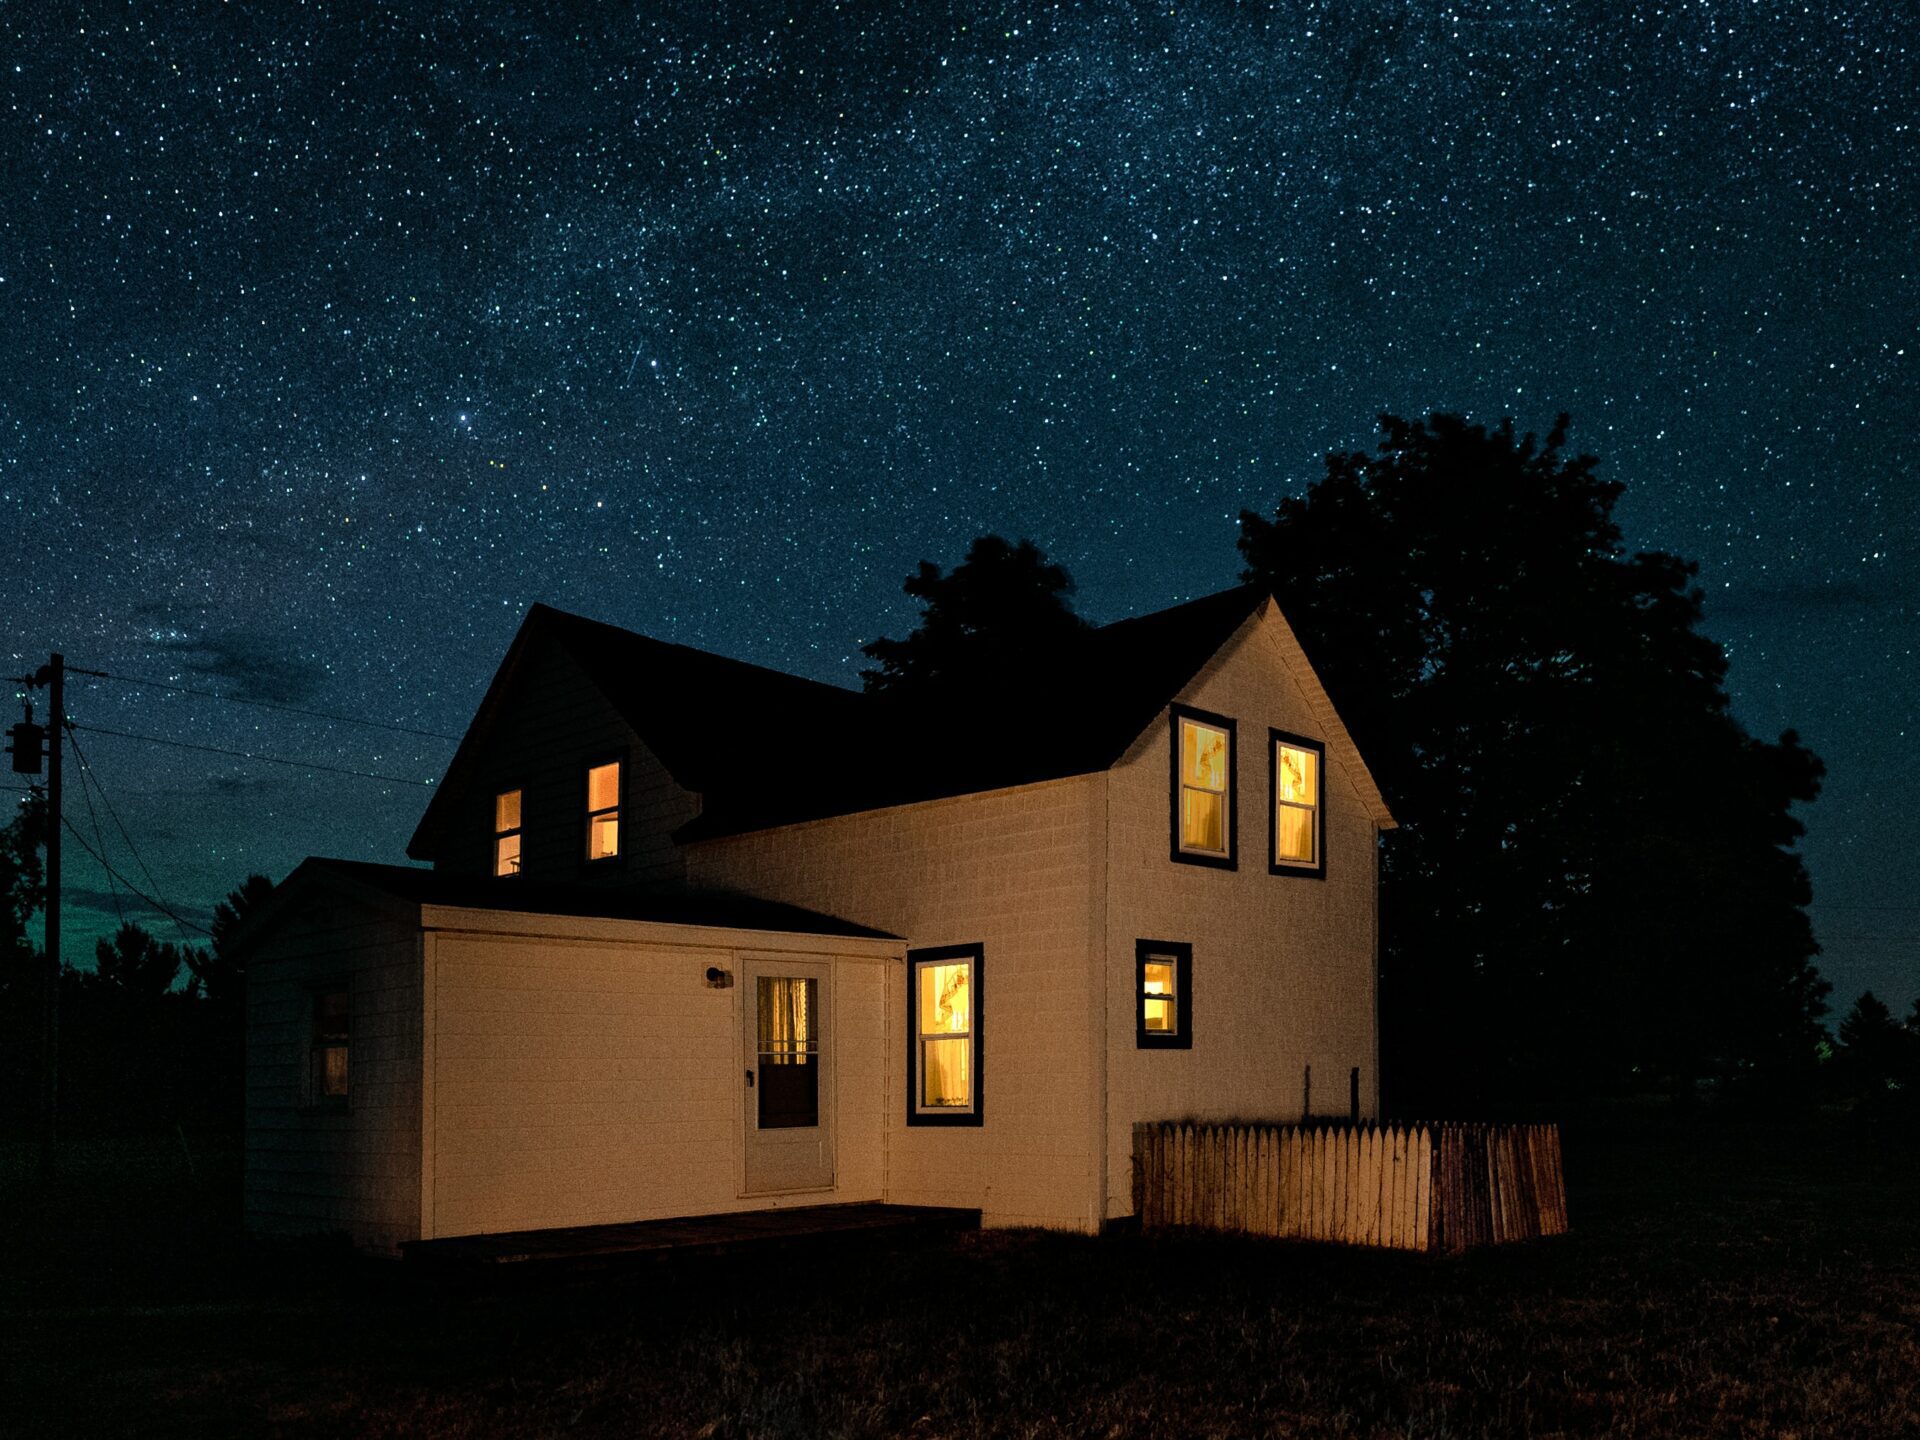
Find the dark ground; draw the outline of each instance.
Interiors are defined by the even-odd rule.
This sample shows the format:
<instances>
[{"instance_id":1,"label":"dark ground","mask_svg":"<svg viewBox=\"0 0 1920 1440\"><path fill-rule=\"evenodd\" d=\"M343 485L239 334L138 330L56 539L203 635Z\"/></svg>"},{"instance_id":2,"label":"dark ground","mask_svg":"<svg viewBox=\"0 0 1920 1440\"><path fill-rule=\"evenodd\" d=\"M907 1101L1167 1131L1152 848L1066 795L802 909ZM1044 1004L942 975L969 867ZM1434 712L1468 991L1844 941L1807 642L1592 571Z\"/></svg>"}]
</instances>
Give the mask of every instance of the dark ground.
<instances>
[{"instance_id":1,"label":"dark ground","mask_svg":"<svg viewBox=\"0 0 1920 1440\"><path fill-rule=\"evenodd\" d=\"M1909 1436L1920 1434L1920 1168L1910 1147L1895 1151L1836 1125L1740 1126L1665 1121L1568 1138L1573 1236L1449 1259L1199 1235L1098 1238L997 1231L882 1251L852 1247L619 1267L477 1287L438 1282L328 1247L249 1247L232 1232L233 1152L179 1141L74 1143L51 1196L26 1182L24 1149L8 1154L0 1267L0 1427L13 1435L806 1435Z\"/></svg>"}]
</instances>

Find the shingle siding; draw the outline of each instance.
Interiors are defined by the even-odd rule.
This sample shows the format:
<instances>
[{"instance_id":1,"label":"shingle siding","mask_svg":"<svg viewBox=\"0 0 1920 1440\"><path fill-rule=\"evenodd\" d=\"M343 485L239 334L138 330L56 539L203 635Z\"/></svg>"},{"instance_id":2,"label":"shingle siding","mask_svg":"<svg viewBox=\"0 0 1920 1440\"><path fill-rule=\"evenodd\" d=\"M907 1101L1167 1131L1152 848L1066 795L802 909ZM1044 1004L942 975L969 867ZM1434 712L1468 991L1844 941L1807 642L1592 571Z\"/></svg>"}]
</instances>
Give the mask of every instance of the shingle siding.
<instances>
[{"instance_id":1,"label":"shingle siding","mask_svg":"<svg viewBox=\"0 0 1920 1440\"><path fill-rule=\"evenodd\" d=\"M474 757L467 788L451 805L434 866L482 876L493 871L494 797L502 790L521 788L523 809L522 866L528 878L667 885L683 879L684 866L670 833L698 813L698 798L682 788L566 652L556 647L528 654L519 680L509 692L483 749ZM614 860L586 863L585 767L613 758L624 764L620 856Z\"/></svg>"},{"instance_id":2,"label":"shingle siding","mask_svg":"<svg viewBox=\"0 0 1920 1440\"><path fill-rule=\"evenodd\" d=\"M403 919L342 900L318 904L280 924L249 961L245 1203L247 1226L260 1233L346 1232L373 1249L388 1249L418 1234L421 1139L421 974L418 930ZM349 1101L345 1111L315 1105L310 1090L314 990L343 981L349 988Z\"/></svg>"}]
</instances>

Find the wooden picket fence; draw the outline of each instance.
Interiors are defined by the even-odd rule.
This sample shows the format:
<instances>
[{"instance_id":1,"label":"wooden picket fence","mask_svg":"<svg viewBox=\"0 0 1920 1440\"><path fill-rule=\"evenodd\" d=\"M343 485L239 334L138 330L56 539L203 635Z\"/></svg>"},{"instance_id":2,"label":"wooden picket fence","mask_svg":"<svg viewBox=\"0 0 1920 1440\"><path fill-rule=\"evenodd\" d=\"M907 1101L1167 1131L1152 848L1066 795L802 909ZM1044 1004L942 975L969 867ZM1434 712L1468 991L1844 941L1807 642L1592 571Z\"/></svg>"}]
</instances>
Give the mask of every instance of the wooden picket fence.
<instances>
[{"instance_id":1,"label":"wooden picket fence","mask_svg":"<svg viewBox=\"0 0 1920 1440\"><path fill-rule=\"evenodd\" d=\"M1426 1251L1445 1251L1564 1233L1569 1229L1558 1130L1554 1125L1429 1124L1400 1127L1269 1124L1202 1124L1165 1122L1134 1125L1134 1211L1143 1227L1191 1226L1273 1236Z\"/></svg>"}]
</instances>

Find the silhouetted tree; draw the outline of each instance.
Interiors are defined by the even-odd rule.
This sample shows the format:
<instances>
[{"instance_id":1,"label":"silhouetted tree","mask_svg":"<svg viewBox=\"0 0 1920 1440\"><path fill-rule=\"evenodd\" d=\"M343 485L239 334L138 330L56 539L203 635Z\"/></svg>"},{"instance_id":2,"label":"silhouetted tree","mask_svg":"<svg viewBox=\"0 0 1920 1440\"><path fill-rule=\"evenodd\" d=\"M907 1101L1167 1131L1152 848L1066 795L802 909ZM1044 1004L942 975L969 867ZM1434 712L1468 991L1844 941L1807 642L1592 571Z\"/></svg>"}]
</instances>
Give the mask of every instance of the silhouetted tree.
<instances>
[{"instance_id":1,"label":"silhouetted tree","mask_svg":"<svg viewBox=\"0 0 1920 1440\"><path fill-rule=\"evenodd\" d=\"M179 947L158 940L138 924L128 922L122 924L111 940L96 942L96 975L100 981L136 997L151 998L165 994L170 990L182 966L182 958Z\"/></svg>"},{"instance_id":2,"label":"silhouetted tree","mask_svg":"<svg viewBox=\"0 0 1920 1440\"><path fill-rule=\"evenodd\" d=\"M22 801L0 833L0 1087L19 1102L0 1110L0 1123L12 1128L32 1124L41 1046L41 1016L46 980L42 951L28 931L32 917L43 909L45 892L42 853L47 812L43 794L35 792Z\"/></svg>"},{"instance_id":3,"label":"silhouetted tree","mask_svg":"<svg viewBox=\"0 0 1920 1440\"><path fill-rule=\"evenodd\" d=\"M1268 519L1245 512L1240 543L1248 578L1274 590L1404 827L1383 849L1383 1076L1401 1110L1546 1102L1653 1075L1684 1090L1698 1076L1811 1063L1826 987L1809 963L1817 951L1803 907L1810 897L1790 804L1813 800L1824 768L1790 731L1771 746L1751 739L1729 715L1721 649L1698 631L1702 605L1691 565L1669 554L1625 552L1611 513L1623 487L1595 476L1592 456L1567 454L1564 416L1545 441L1439 414L1419 423L1384 415L1378 452L1329 455L1325 477Z\"/></svg>"},{"instance_id":4,"label":"silhouetted tree","mask_svg":"<svg viewBox=\"0 0 1920 1440\"><path fill-rule=\"evenodd\" d=\"M904 583L905 593L923 602L921 621L904 640L881 638L861 648L879 666L861 672L868 692L912 694L961 689L984 683L1003 684L1029 666L1055 658L1089 629L1067 604L1075 586L1065 569L1049 562L1043 552L1028 539L1012 543L996 535L976 537L963 561L947 574L927 560Z\"/></svg>"},{"instance_id":5,"label":"silhouetted tree","mask_svg":"<svg viewBox=\"0 0 1920 1440\"><path fill-rule=\"evenodd\" d=\"M194 978L192 987L216 1006L238 1006L244 987L244 962L232 941L243 922L273 894L273 882L265 876L253 873L216 905L210 928L210 946L188 948L182 956Z\"/></svg>"},{"instance_id":6,"label":"silhouetted tree","mask_svg":"<svg viewBox=\"0 0 1920 1440\"><path fill-rule=\"evenodd\" d=\"M1917 1064L1920 1060L1920 1035L1895 1019L1888 1006L1869 990L1861 994L1838 1028L1839 1051L1837 1058L1850 1093L1860 1098L1876 1098L1889 1090L1904 1090L1915 1084Z\"/></svg>"}]
</instances>

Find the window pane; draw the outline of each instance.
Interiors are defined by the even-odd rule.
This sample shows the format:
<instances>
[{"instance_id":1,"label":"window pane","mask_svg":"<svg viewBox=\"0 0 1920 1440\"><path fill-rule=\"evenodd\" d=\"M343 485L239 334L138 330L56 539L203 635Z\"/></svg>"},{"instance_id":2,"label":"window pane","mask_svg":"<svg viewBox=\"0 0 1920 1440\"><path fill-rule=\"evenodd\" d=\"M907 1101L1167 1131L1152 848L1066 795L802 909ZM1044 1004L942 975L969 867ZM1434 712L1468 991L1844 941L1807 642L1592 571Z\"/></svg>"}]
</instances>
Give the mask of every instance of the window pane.
<instances>
[{"instance_id":1,"label":"window pane","mask_svg":"<svg viewBox=\"0 0 1920 1440\"><path fill-rule=\"evenodd\" d=\"M1173 1033L1175 1029L1176 1000L1169 999L1145 998L1143 1002L1145 1027L1147 1031Z\"/></svg>"},{"instance_id":2,"label":"window pane","mask_svg":"<svg viewBox=\"0 0 1920 1440\"><path fill-rule=\"evenodd\" d=\"M1314 810L1295 806L1281 805L1277 817L1279 826L1277 852L1280 860L1312 863L1314 859Z\"/></svg>"},{"instance_id":3,"label":"window pane","mask_svg":"<svg viewBox=\"0 0 1920 1440\"><path fill-rule=\"evenodd\" d=\"M344 1045L325 1046L320 1052L321 1066L321 1095L325 1097L339 1097L348 1095L348 1048Z\"/></svg>"},{"instance_id":4,"label":"window pane","mask_svg":"<svg viewBox=\"0 0 1920 1440\"><path fill-rule=\"evenodd\" d=\"M970 981L972 964L965 961L943 964L926 964L919 967L918 1024L922 1035L948 1033L963 1034L971 1031Z\"/></svg>"},{"instance_id":5,"label":"window pane","mask_svg":"<svg viewBox=\"0 0 1920 1440\"><path fill-rule=\"evenodd\" d=\"M499 836L496 840L494 874L498 876L518 874L520 870L521 836L517 833Z\"/></svg>"},{"instance_id":6,"label":"window pane","mask_svg":"<svg viewBox=\"0 0 1920 1440\"><path fill-rule=\"evenodd\" d=\"M757 1095L758 1109L758 1125L761 1129L813 1127L819 1125L819 1063L802 1056L799 1062L770 1063L770 1057L762 1055L758 1073Z\"/></svg>"},{"instance_id":7,"label":"window pane","mask_svg":"<svg viewBox=\"0 0 1920 1440\"><path fill-rule=\"evenodd\" d=\"M588 775L588 811L606 810L619 804L619 762L589 768Z\"/></svg>"},{"instance_id":8,"label":"window pane","mask_svg":"<svg viewBox=\"0 0 1920 1440\"><path fill-rule=\"evenodd\" d=\"M955 1039L931 1039L922 1041L922 1106L926 1108L966 1108L970 1103L970 1072L971 1038Z\"/></svg>"},{"instance_id":9,"label":"window pane","mask_svg":"<svg viewBox=\"0 0 1920 1440\"><path fill-rule=\"evenodd\" d=\"M1181 726L1183 784L1218 792L1225 792L1227 773L1228 737L1224 731L1183 718Z\"/></svg>"},{"instance_id":10,"label":"window pane","mask_svg":"<svg viewBox=\"0 0 1920 1440\"><path fill-rule=\"evenodd\" d=\"M1183 848L1224 853L1226 849L1224 837L1225 819L1225 796L1183 787L1181 843Z\"/></svg>"},{"instance_id":11,"label":"window pane","mask_svg":"<svg viewBox=\"0 0 1920 1440\"><path fill-rule=\"evenodd\" d=\"M817 1052L819 1039L815 1026L817 991L817 981L811 978L760 976L756 981L757 1045L763 1063L791 1064L804 1062L807 1055Z\"/></svg>"},{"instance_id":12,"label":"window pane","mask_svg":"<svg viewBox=\"0 0 1920 1440\"><path fill-rule=\"evenodd\" d=\"M497 833L519 829L521 825L521 791L516 789L498 794L496 798L495 829Z\"/></svg>"},{"instance_id":13,"label":"window pane","mask_svg":"<svg viewBox=\"0 0 1920 1440\"><path fill-rule=\"evenodd\" d=\"M1297 804L1312 805L1317 803L1317 756L1314 752L1281 744L1278 748L1279 766L1279 799Z\"/></svg>"},{"instance_id":14,"label":"window pane","mask_svg":"<svg viewBox=\"0 0 1920 1440\"><path fill-rule=\"evenodd\" d=\"M1143 989L1147 994L1173 995L1175 987L1175 964L1171 961L1146 961L1143 966Z\"/></svg>"},{"instance_id":15,"label":"window pane","mask_svg":"<svg viewBox=\"0 0 1920 1440\"><path fill-rule=\"evenodd\" d=\"M600 859L618 855L618 810L592 817L590 824L589 859Z\"/></svg>"}]
</instances>

